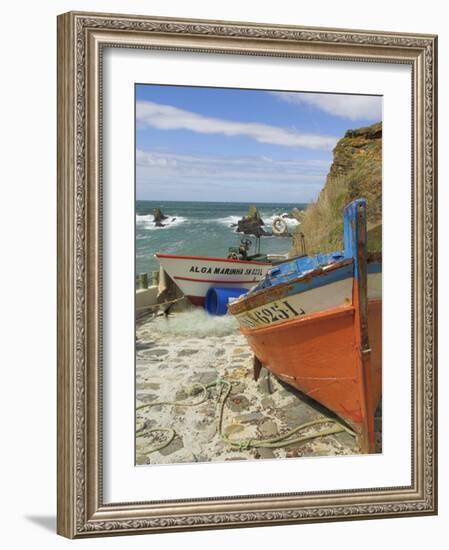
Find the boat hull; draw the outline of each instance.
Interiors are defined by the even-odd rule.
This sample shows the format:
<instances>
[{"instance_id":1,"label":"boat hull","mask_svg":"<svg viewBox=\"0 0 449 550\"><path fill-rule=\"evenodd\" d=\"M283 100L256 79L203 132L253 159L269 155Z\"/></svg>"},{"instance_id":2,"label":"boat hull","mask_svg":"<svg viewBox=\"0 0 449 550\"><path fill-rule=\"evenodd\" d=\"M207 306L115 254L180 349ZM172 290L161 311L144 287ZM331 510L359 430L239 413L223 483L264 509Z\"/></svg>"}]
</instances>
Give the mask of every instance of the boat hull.
<instances>
[{"instance_id":1,"label":"boat hull","mask_svg":"<svg viewBox=\"0 0 449 550\"><path fill-rule=\"evenodd\" d=\"M364 350L361 338L358 281L352 276L353 268L352 262L343 262L326 270L316 270L310 278L305 277L246 296L230 304L230 311L239 321L241 330L259 361L279 378L331 410L351 426L358 435L366 453L375 449L374 417L381 396L382 324L381 318L382 302L382 276L379 263L368 266L367 281L367 335L370 348Z\"/></svg>"},{"instance_id":2,"label":"boat hull","mask_svg":"<svg viewBox=\"0 0 449 550\"><path fill-rule=\"evenodd\" d=\"M208 290L212 287L239 288L250 289L263 278L271 267L271 263L196 256L181 256L156 253L156 257L162 267L190 301L195 305L203 305Z\"/></svg>"},{"instance_id":3,"label":"boat hull","mask_svg":"<svg viewBox=\"0 0 449 550\"><path fill-rule=\"evenodd\" d=\"M329 310L296 317L283 323L254 329L241 327L241 331L245 336L256 357L280 379L289 384L334 412L348 423L360 436L364 431L367 414L372 425L381 394L381 366L382 348L381 300L369 300L368 305L368 328L371 351L370 357L369 380L364 380L365 375L361 359L361 351L357 338L357 321L355 309L352 305L340 306ZM367 403L365 387L368 383L371 403ZM375 434L369 434L372 440Z\"/></svg>"}]
</instances>

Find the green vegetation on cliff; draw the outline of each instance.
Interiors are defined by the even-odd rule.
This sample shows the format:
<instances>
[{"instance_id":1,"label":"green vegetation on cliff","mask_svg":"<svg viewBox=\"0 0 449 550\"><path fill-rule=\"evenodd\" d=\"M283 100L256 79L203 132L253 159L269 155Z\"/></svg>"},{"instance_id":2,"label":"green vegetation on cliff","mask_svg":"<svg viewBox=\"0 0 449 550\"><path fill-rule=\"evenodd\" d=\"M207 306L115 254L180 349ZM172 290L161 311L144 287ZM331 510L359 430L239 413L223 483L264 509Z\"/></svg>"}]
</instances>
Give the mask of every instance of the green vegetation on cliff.
<instances>
[{"instance_id":1,"label":"green vegetation on cliff","mask_svg":"<svg viewBox=\"0 0 449 550\"><path fill-rule=\"evenodd\" d=\"M293 247L292 254L301 254L301 233L304 235L307 253L329 252L336 249L341 249L343 245L343 210L345 205L356 198L367 198L368 250L381 250L382 220L382 122L366 127L347 131L344 137L340 139L333 151L333 161L324 186L316 202L310 205L302 215L293 237Z\"/></svg>"}]
</instances>

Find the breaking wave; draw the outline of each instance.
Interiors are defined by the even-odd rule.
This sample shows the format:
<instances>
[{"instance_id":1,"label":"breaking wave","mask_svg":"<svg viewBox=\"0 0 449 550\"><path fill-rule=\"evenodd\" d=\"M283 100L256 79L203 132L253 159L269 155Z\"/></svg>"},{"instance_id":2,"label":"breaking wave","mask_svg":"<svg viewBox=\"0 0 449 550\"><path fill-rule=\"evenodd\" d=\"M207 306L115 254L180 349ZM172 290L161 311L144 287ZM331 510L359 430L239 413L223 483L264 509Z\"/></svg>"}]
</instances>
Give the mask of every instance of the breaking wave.
<instances>
[{"instance_id":1,"label":"breaking wave","mask_svg":"<svg viewBox=\"0 0 449 550\"><path fill-rule=\"evenodd\" d=\"M290 218L285 216L289 215L287 213L284 213L280 214L272 214L268 216L261 216L264 221L266 225L271 226L275 218L280 217L284 219L287 224L287 225L292 227L298 225L299 225L300 222L295 218Z\"/></svg>"},{"instance_id":2,"label":"breaking wave","mask_svg":"<svg viewBox=\"0 0 449 550\"><path fill-rule=\"evenodd\" d=\"M152 214L142 215L136 214L136 224L139 228L143 228L149 230L155 230L168 228L177 226L187 221L187 218L180 216L170 216L165 220L163 220L164 227L156 227L154 223L154 218Z\"/></svg>"},{"instance_id":3,"label":"breaking wave","mask_svg":"<svg viewBox=\"0 0 449 550\"><path fill-rule=\"evenodd\" d=\"M290 232L301 223L295 218L283 217L283 214L271 214L266 216L262 215L263 220L265 225L263 227L270 233L274 219L280 216L284 219ZM234 234L241 234L237 232L237 227L238 221L242 219L242 216L230 215L230 216L214 219L204 220L202 221L213 222L218 223L232 229ZM267 238L266 236L263 238Z\"/></svg>"},{"instance_id":4,"label":"breaking wave","mask_svg":"<svg viewBox=\"0 0 449 550\"><path fill-rule=\"evenodd\" d=\"M289 227L293 227L301 223L295 218L289 218L283 216L287 216L287 212L282 214L278 214L262 215L262 219L267 227L271 227L274 219L280 216L284 219ZM243 216L232 215L225 217L221 218L204 220L210 222L216 222L224 225L227 227L232 227L237 224L239 220L241 220Z\"/></svg>"},{"instance_id":5,"label":"breaking wave","mask_svg":"<svg viewBox=\"0 0 449 550\"><path fill-rule=\"evenodd\" d=\"M221 218L218 218L214 220L209 220L207 221L216 222L225 225L226 227L230 227L237 224L238 222L242 217L242 216L233 215L229 215L229 216Z\"/></svg>"}]
</instances>

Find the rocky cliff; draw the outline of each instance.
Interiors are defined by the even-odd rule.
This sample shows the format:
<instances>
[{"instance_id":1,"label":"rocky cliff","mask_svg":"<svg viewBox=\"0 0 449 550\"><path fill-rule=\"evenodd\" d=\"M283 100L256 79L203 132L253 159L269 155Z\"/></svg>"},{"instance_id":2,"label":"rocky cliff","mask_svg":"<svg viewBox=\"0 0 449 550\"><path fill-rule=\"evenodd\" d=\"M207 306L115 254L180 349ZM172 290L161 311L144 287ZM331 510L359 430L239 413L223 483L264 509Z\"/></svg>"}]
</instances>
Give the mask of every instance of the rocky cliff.
<instances>
[{"instance_id":1,"label":"rocky cliff","mask_svg":"<svg viewBox=\"0 0 449 550\"><path fill-rule=\"evenodd\" d=\"M342 248L343 238L343 207L352 200L362 197L367 198L368 244L369 250L381 250L382 190L382 123L376 123L371 126L347 131L343 138L339 140L333 152L333 161L324 186L316 202L310 205L300 218L301 223L297 228L293 238L293 254L301 254L301 233L304 235L307 253L327 252Z\"/></svg>"}]
</instances>

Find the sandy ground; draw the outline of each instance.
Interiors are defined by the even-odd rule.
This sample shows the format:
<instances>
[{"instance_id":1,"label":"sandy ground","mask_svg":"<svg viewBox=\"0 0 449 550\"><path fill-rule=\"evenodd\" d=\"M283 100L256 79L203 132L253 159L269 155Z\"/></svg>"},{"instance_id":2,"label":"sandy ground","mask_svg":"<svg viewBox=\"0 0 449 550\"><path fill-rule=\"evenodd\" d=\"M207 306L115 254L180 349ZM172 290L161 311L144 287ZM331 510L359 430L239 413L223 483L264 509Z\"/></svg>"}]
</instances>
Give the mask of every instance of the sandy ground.
<instances>
[{"instance_id":1,"label":"sandy ground","mask_svg":"<svg viewBox=\"0 0 449 550\"><path fill-rule=\"evenodd\" d=\"M280 448L233 448L221 438L218 432L218 387L209 387L206 399L197 386L197 392L189 396L189 389L196 384L207 385L223 377L232 383L232 390L225 404L223 420L224 431L231 439L244 440L250 438L261 440L275 437L306 422L326 417L329 413L295 390L282 384L263 368L258 382L253 379L252 354L243 336L239 333L235 319L231 317L211 318L202 309L196 308L189 311L138 320L136 327L136 405L166 401L176 401L183 404L204 401L196 406L157 405L139 410L136 417L136 461L137 465L150 464L197 462L358 454L359 450L354 437L345 432L322 437ZM149 429L170 428L175 430L176 435L169 445L159 451L151 452L156 447L163 443L170 434L166 432L147 433ZM323 425L309 428L301 433L308 434L333 425Z\"/></svg>"}]
</instances>

